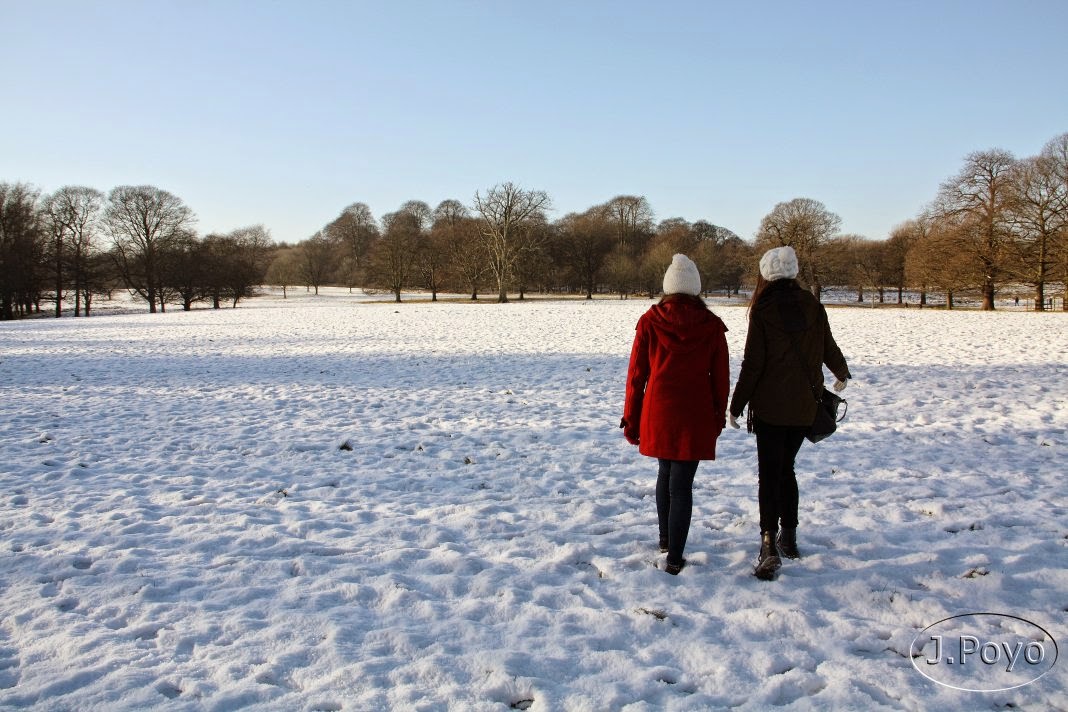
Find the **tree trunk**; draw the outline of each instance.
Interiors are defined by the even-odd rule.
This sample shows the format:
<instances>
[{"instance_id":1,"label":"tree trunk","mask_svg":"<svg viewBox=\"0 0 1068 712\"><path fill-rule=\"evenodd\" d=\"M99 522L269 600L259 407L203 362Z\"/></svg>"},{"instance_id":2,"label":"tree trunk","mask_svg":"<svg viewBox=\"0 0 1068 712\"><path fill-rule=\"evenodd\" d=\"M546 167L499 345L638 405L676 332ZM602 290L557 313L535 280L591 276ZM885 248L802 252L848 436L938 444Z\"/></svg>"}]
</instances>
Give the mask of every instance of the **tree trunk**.
<instances>
[{"instance_id":1,"label":"tree trunk","mask_svg":"<svg viewBox=\"0 0 1068 712\"><path fill-rule=\"evenodd\" d=\"M61 247L59 241L57 241L56 272L56 306L55 315L59 319L62 315L63 286L62 257Z\"/></svg>"},{"instance_id":2,"label":"tree trunk","mask_svg":"<svg viewBox=\"0 0 1068 712\"><path fill-rule=\"evenodd\" d=\"M80 265L80 261L76 261L75 266L75 280L74 284L75 298L75 305L74 316L76 317L80 316L81 304L81 297L83 285L82 280L82 270Z\"/></svg>"},{"instance_id":3,"label":"tree trunk","mask_svg":"<svg viewBox=\"0 0 1068 712\"><path fill-rule=\"evenodd\" d=\"M995 286L992 281L987 281L983 286L983 294L982 311L991 311L995 309L994 297L995 295Z\"/></svg>"}]
</instances>

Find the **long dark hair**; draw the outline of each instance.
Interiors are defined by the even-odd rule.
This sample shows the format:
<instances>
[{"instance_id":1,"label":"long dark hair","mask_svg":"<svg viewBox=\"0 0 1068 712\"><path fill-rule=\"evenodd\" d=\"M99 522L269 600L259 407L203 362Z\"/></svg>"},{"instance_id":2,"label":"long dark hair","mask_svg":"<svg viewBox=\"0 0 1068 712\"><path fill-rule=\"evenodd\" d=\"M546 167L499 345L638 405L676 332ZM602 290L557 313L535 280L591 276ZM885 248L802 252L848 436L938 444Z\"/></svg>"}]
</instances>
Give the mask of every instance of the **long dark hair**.
<instances>
[{"instance_id":1,"label":"long dark hair","mask_svg":"<svg viewBox=\"0 0 1068 712\"><path fill-rule=\"evenodd\" d=\"M762 274L758 272L756 284L752 293L751 296L747 311L750 315L753 308L759 301L770 283L764 278Z\"/></svg>"},{"instance_id":2,"label":"long dark hair","mask_svg":"<svg viewBox=\"0 0 1068 712\"><path fill-rule=\"evenodd\" d=\"M747 311L747 314L751 316L753 308L758 304L763 297L766 291L772 284L776 284L782 282L789 282L798 285L797 278L784 278L770 282L765 279L758 271L756 285L751 296Z\"/></svg>"}]
</instances>

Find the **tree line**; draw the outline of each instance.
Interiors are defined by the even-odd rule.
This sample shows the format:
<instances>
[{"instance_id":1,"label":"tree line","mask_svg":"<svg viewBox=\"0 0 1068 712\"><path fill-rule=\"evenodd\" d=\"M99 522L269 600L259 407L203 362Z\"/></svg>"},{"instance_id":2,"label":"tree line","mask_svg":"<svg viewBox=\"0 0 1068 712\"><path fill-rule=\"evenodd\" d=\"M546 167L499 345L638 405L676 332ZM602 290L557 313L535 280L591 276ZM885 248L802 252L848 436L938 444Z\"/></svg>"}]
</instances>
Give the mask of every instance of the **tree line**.
<instances>
[{"instance_id":1,"label":"tree line","mask_svg":"<svg viewBox=\"0 0 1068 712\"><path fill-rule=\"evenodd\" d=\"M906 291L917 292L920 306L927 306L930 293L940 292L951 309L958 294L979 294L983 309L993 309L998 288L1028 284L1034 291L1034 309L1045 310L1049 286L1068 286L1068 133L1050 140L1038 156L1019 159L1000 149L971 153L958 173L945 181L932 202L881 240L840 232L841 218L816 199L798 198L778 204L762 220L753 243L745 241L728 229L702 219L692 223L677 217L657 222L646 198L627 194L551 222L545 216L551 205L548 195L506 183L476 194L471 206L447 199L433 209L421 201L409 201L377 222L366 203L353 203L311 238L281 251L266 275L270 284L371 286L391 291L398 302L404 289L426 289L435 300L439 291L467 293L476 300L481 290L491 290L499 301L507 301L509 292L583 293L590 299L595 293L656 294L664 270L675 251L689 254L698 265L706 291L733 294L755 281L757 257L766 249L783 245L795 247L803 270L800 278L819 297L827 286L856 289L858 302L868 298L885 302L890 291L901 305Z\"/></svg>"},{"instance_id":2,"label":"tree line","mask_svg":"<svg viewBox=\"0 0 1068 712\"><path fill-rule=\"evenodd\" d=\"M106 195L89 187L68 186L46 196L25 183L0 183L0 320L42 312L42 304L53 304L56 317L72 302L74 314L88 316L94 297L124 288L144 299L152 313L174 303L189 311L196 302L236 305L263 284L319 290L324 284L389 291L398 302L406 290L426 290L434 301L441 292L491 296L501 303L528 293L655 295L672 254L683 251L697 263L706 292L733 295L755 280L757 256L770 247L790 245L798 252L804 283L819 297L828 286L856 289L857 298L885 301L888 290L902 304L906 290L918 292L921 307L938 291L951 309L958 294L980 294L983 309L994 309L996 292L1007 284L1031 286L1036 310L1046 309L1050 287L1068 285L1068 133L1050 140L1037 156L1019 159L1000 149L971 153L958 173L945 181L931 203L881 241L840 232L841 219L816 199L798 198L778 204L762 219L753 243L707 220L657 219L644 196L624 195L550 221L551 198L543 191L525 189L509 182L476 193L470 205L448 198L435 207L413 199L377 220L365 202L352 203L315 234L295 244L275 243L262 224L201 237L193 230L194 213L179 197L153 186L119 186Z\"/></svg>"},{"instance_id":3,"label":"tree line","mask_svg":"<svg viewBox=\"0 0 1068 712\"><path fill-rule=\"evenodd\" d=\"M330 284L387 290L400 302L404 290L423 289L436 301L440 292L470 295L472 301L487 293L500 303L517 294L520 300L529 292L579 294L617 293L622 297L640 293L655 294L673 252L682 251L692 254L704 273L706 287L737 293L752 255L752 247L728 229L700 220L693 223L677 218L656 222L648 201L643 196L618 196L604 203L550 222L551 200L544 191L527 190L509 182L476 193L470 207L450 198L432 208L425 202L412 200L376 221L366 203L353 203L312 237L292 246L282 246L267 272L266 282L278 286L307 285L314 289Z\"/></svg>"},{"instance_id":4,"label":"tree line","mask_svg":"<svg viewBox=\"0 0 1068 712\"><path fill-rule=\"evenodd\" d=\"M241 299L253 296L263 277L275 247L267 230L261 225L242 228L229 233L198 236L193 229L194 213L179 197L153 186L119 186L106 195L88 186L66 186L47 196L25 183L0 183L0 319L11 319L42 312L42 303L53 303L55 317L63 316L64 304L73 303L74 316L90 316L94 297L125 288L147 302L150 312L165 311L167 304L178 304L188 311L195 302L210 302L218 309L224 301L236 306Z\"/></svg>"},{"instance_id":5,"label":"tree line","mask_svg":"<svg viewBox=\"0 0 1068 712\"><path fill-rule=\"evenodd\" d=\"M959 172L943 182L936 196L917 216L896 226L885 240L871 240L859 235L839 234L840 219L815 200L799 199L777 205L762 221L756 237L757 251L786 244L796 248L803 271L801 276L818 295L823 285L853 286L862 302L866 289L883 302L887 290L896 291L899 305L906 290L918 292L920 305L925 306L932 291L944 294L947 307L952 309L958 294L978 294L982 310L994 310L996 293L1008 285L1029 287L1033 294L1033 309L1043 311L1051 304L1050 287L1060 289L1062 308L1068 312L1068 132L1049 140L1038 155L1019 159L999 148L968 154Z\"/></svg>"}]
</instances>

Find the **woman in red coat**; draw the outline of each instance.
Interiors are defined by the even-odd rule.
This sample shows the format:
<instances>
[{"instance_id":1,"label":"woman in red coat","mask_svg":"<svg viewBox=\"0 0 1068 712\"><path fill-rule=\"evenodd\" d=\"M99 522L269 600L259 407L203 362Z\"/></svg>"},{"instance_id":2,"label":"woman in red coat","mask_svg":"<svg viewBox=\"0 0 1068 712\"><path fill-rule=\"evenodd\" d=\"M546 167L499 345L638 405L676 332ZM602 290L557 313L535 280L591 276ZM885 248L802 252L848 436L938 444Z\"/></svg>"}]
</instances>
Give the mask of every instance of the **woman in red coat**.
<instances>
[{"instance_id":1,"label":"woman in red coat","mask_svg":"<svg viewBox=\"0 0 1068 712\"><path fill-rule=\"evenodd\" d=\"M729 384L729 364L725 325L702 301L699 271L688 257L676 253L663 281L664 298L639 318L629 364L624 412L621 424L627 441L639 446L639 453L660 460L656 490L660 549L667 554L666 571L677 575L686 563L683 555L692 513L692 483L700 460L715 460L717 438L725 426Z\"/></svg>"}]
</instances>

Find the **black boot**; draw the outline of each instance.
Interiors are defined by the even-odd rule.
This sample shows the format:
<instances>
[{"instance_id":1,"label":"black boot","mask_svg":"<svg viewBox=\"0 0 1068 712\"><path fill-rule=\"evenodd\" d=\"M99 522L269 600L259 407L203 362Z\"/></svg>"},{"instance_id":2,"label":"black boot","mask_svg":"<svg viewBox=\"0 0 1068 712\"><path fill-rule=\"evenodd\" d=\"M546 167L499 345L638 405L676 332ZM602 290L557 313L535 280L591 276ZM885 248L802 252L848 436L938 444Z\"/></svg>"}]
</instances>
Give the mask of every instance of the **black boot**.
<instances>
[{"instance_id":1,"label":"black boot","mask_svg":"<svg viewBox=\"0 0 1068 712\"><path fill-rule=\"evenodd\" d=\"M781 567L781 561L775 542L776 532L772 531L766 531L761 533L761 548L758 557L758 562L754 572L755 576L763 580L770 580L774 579L776 571Z\"/></svg>"},{"instance_id":2,"label":"black boot","mask_svg":"<svg viewBox=\"0 0 1068 712\"><path fill-rule=\"evenodd\" d=\"M784 528L780 530L777 540L777 545L780 552L781 556L791 559L800 559L800 554L797 547L796 534L796 528Z\"/></svg>"}]
</instances>

